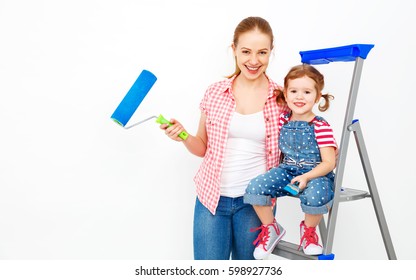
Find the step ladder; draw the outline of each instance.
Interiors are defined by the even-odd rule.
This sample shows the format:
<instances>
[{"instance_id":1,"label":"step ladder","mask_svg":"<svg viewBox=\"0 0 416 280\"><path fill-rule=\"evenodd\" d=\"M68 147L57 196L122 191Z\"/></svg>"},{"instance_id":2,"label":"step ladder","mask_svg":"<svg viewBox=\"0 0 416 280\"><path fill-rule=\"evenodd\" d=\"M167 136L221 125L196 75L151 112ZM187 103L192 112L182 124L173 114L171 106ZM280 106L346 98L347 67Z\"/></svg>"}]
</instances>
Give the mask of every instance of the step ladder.
<instances>
[{"instance_id":1,"label":"step ladder","mask_svg":"<svg viewBox=\"0 0 416 280\"><path fill-rule=\"evenodd\" d=\"M340 47L300 52L302 63L314 65L317 64L327 64L333 62L347 62L354 61L355 65L349 94L340 144L335 175L335 188L333 205L328 214L327 223L323 218L319 225L319 230L323 246L323 254L316 256L309 256L304 254L302 250L298 250L299 245L281 240L272 253L287 259L302 260L312 259L313 260L333 260L335 256L332 251L337 214L340 202L352 201L367 198L371 198L387 254L389 260L397 260L377 189L376 184L365 145L363 136L358 119L353 119L354 111L356 103L363 64L369 52L375 46L368 44L355 44ZM368 187L368 191L344 188L342 184L349 141L350 132L353 132Z\"/></svg>"}]
</instances>

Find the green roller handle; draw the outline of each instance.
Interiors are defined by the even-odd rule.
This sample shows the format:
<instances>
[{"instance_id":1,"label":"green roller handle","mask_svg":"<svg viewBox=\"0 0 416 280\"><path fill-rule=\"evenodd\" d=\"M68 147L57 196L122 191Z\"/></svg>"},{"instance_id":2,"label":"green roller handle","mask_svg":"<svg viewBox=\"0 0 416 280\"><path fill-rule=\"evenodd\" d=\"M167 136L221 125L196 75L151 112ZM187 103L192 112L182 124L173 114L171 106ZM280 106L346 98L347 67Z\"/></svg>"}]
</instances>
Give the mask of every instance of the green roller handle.
<instances>
[{"instance_id":1,"label":"green roller handle","mask_svg":"<svg viewBox=\"0 0 416 280\"><path fill-rule=\"evenodd\" d=\"M157 123L162 124L168 124L168 126L169 126L173 125L161 115L159 115L156 120ZM183 131L178 135L181 139L186 140L188 136L188 135L185 131Z\"/></svg>"}]
</instances>

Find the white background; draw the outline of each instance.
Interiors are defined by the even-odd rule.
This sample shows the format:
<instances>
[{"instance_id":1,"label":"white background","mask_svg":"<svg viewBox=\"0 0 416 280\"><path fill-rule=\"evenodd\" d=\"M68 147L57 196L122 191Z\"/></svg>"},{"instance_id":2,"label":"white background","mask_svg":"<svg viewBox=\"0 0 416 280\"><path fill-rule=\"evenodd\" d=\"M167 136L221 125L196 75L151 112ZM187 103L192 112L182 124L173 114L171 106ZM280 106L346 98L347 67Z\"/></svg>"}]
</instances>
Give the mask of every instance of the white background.
<instances>
[{"instance_id":1,"label":"white background","mask_svg":"<svg viewBox=\"0 0 416 280\"><path fill-rule=\"evenodd\" d=\"M159 79L131 119L130 123L158 114L180 120L191 134L195 134L199 117L199 103L207 86L234 71L234 61L229 47L236 25L246 16L261 16L269 21L275 34L275 50L268 69L269 76L280 84L289 67L300 63L300 51L356 44L375 44L364 64L355 116L360 120L382 203L397 257L402 260L416 259L414 247L415 217L414 194L415 150L413 141L415 97L415 2L409 0L351 1L309 0L288 1L242 0L237 1L145 0L96 0L56 1L0 0L0 255L2 260L90 260L130 259L177 260L192 260L192 224L195 193L193 177L202 159L190 154L181 144L169 140L153 121L125 131L109 118L143 68L152 71ZM371 199L340 204L333 250L337 260L363 259L382 260L387 258ZM326 91L336 96L330 110L322 115L331 123L340 139L353 64L341 62L317 67L326 75ZM282 198L277 217L287 230L286 239L298 242L298 226L302 216L298 201ZM346 187L367 189L355 144L351 139L344 180Z\"/></svg>"}]
</instances>

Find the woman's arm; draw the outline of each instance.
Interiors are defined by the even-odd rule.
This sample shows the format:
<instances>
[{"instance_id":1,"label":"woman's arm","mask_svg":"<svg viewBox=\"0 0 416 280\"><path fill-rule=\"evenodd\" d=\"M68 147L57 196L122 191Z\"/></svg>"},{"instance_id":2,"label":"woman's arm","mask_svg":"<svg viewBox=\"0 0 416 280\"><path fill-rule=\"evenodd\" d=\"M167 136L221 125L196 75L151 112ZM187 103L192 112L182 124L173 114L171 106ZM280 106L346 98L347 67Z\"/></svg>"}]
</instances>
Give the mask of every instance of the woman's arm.
<instances>
[{"instance_id":1,"label":"woman's arm","mask_svg":"<svg viewBox=\"0 0 416 280\"><path fill-rule=\"evenodd\" d=\"M205 127L206 119L206 115L201 112L201 115L198 128L197 134L194 136L188 133L188 136L186 140L181 139L178 135L185 130L181 123L174 119L169 120L172 124L169 128L167 124L163 124L159 127L165 130L167 136L174 140L179 142L183 142L187 149L193 154L200 157L204 157L207 147L207 142L206 125Z\"/></svg>"}]
</instances>

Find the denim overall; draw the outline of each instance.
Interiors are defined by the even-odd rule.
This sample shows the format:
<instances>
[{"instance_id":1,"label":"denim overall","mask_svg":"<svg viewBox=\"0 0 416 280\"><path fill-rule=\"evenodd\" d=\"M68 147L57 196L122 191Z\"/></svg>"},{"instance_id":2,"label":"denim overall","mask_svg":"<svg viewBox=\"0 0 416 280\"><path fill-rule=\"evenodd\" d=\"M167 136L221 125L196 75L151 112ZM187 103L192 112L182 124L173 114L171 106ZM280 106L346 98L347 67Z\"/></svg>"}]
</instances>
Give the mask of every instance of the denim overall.
<instances>
[{"instance_id":1,"label":"denim overall","mask_svg":"<svg viewBox=\"0 0 416 280\"><path fill-rule=\"evenodd\" d=\"M279 147L283 155L283 159L279 166L271 169L265 173L251 180L247 188L244 197L244 202L254 205L272 205L272 198L290 195L292 195L282 189L295 177L311 170L321 162L321 158L315 134L314 126L314 122L298 121L289 121L282 126L279 139ZM298 195L303 213L310 214L326 214L332 205L334 193L334 173L330 172L325 176L316 178L309 181L305 189ZM315 120L325 120L316 115Z\"/></svg>"}]
</instances>

